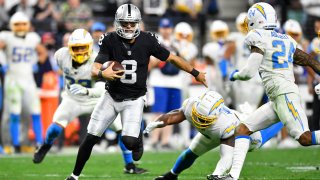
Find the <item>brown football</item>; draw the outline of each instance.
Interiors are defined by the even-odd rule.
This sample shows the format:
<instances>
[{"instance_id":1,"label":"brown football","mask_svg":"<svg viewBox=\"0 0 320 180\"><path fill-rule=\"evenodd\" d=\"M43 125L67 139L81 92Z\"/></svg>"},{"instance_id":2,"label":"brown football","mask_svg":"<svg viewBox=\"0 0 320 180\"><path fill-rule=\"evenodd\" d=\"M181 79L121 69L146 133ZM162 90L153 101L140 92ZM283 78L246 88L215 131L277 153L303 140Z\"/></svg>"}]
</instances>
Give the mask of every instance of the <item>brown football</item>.
<instances>
[{"instance_id":1,"label":"brown football","mask_svg":"<svg viewBox=\"0 0 320 180\"><path fill-rule=\"evenodd\" d=\"M114 64L112 68L113 71L124 70L124 68L118 61L108 61L104 63L101 68L102 71L109 67L109 66L114 62ZM124 73L123 71L122 73L118 73L118 75L122 76Z\"/></svg>"}]
</instances>

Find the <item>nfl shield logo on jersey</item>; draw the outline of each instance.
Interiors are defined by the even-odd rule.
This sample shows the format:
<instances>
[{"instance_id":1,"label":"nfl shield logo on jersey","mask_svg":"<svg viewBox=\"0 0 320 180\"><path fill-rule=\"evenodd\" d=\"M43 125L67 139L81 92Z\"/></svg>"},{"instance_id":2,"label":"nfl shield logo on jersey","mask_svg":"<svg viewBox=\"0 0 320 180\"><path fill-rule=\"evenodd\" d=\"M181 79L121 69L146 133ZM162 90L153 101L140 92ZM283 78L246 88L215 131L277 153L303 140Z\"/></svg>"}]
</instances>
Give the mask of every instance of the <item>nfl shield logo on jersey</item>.
<instances>
[{"instance_id":1,"label":"nfl shield logo on jersey","mask_svg":"<svg viewBox=\"0 0 320 180\"><path fill-rule=\"evenodd\" d=\"M131 51L127 51L127 53L130 57L132 53Z\"/></svg>"}]
</instances>

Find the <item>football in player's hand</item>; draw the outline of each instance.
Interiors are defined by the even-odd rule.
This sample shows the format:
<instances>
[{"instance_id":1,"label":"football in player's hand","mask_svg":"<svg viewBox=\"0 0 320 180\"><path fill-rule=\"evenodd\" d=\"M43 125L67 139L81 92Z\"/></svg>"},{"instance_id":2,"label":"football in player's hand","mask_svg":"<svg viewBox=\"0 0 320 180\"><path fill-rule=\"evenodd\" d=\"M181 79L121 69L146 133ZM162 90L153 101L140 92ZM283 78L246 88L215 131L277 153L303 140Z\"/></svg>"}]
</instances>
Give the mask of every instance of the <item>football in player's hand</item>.
<instances>
[{"instance_id":1,"label":"football in player's hand","mask_svg":"<svg viewBox=\"0 0 320 180\"><path fill-rule=\"evenodd\" d=\"M112 63L114 63L112 69L114 71L124 70L124 67L117 61L108 61L104 63L101 68L102 71L109 67ZM122 76L124 73L123 71L122 73L118 73L118 75Z\"/></svg>"}]
</instances>

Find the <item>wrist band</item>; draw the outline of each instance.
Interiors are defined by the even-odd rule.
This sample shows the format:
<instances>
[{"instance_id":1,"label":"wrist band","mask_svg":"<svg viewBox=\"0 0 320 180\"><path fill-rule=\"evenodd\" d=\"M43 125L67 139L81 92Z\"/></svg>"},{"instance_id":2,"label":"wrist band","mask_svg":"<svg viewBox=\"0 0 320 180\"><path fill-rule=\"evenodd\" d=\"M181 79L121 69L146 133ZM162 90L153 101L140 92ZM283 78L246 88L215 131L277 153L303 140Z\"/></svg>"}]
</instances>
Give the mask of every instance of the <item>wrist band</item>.
<instances>
[{"instance_id":1,"label":"wrist band","mask_svg":"<svg viewBox=\"0 0 320 180\"><path fill-rule=\"evenodd\" d=\"M102 71L100 69L98 73L98 78L103 78Z\"/></svg>"},{"instance_id":2,"label":"wrist band","mask_svg":"<svg viewBox=\"0 0 320 180\"><path fill-rule=\"evenodd\" d=\"M201 73L199 71L193 68L191 72L189 73L195 77L196 77Z\"/></svg>"}]
</instances>

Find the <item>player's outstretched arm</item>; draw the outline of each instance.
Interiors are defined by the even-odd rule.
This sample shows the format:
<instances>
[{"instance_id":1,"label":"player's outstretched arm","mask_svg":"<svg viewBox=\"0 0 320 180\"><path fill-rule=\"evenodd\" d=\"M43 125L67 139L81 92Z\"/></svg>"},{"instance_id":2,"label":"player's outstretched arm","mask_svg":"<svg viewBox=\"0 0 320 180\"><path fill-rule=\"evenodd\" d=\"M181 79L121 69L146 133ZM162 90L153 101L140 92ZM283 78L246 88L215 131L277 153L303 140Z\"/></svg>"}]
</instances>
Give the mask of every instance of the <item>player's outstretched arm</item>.
<instances>
[{"instance_id":1,"label":"player's outstretched arm","mask_svg":"<svg viewBox=\"0 0 320 180\"><path fill-rule=\"evenodd\" d=\"M164 127L168 125L177 124L185 120L186 118L184 115L183 111L176 109L177 110L173 110L168 113L161 115L160 116L156 118L156 120L148 124L148 125L144 131L144 133L149 133L156 128L160 128Z\"/></svg>"},{"instance_id":2,"label":"player's outstretched arm","mask_svg":"<svg viewBox=\"0 0 320 180\"><path fill-rule=\"evenodd\" d=\"M310 55L306 53L298 48L297 48L293 56L294 61L293 62L294 64L302 66L308 66L312 68L319 76L320 74L320 63L316 60Z\"/></svg>"},{"instance_id":3,"label":"player's outstretched arm","mask_svg":"<svg viewBox=\"0 0 320 180\"><path fill-rule=\"evenodd\" d=\"M248 59L248 61L245 67L239 71L237 70L233 71L230 75L229 80L230 78L230 81L240 80L245 81L250 79L255 76L262 62L264 54L262 50L257 47L253 46L251 46L251 53Z\"/></svg>"},{"instance_id":4,"label":"player's outstretched arm","mask_svg":"<svg viewBox=\"0 0 320 180\"><path fill-rule=\"evenodd\" d=\"M188 63L183 59L182 58L171 53L170 54L167 60L167 61L173 64L180 69L185 71L189 73L194 76L197 81L202 83L206 88L207 86L207 85L205 77L205 73L201 72L200 72L195 69Z\"/></svg>"}]
</instances>

